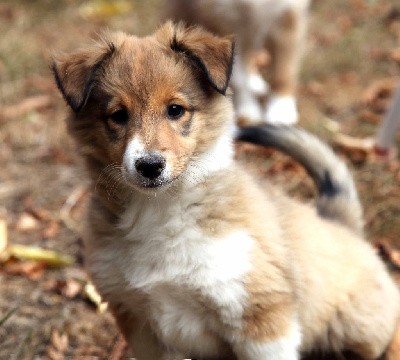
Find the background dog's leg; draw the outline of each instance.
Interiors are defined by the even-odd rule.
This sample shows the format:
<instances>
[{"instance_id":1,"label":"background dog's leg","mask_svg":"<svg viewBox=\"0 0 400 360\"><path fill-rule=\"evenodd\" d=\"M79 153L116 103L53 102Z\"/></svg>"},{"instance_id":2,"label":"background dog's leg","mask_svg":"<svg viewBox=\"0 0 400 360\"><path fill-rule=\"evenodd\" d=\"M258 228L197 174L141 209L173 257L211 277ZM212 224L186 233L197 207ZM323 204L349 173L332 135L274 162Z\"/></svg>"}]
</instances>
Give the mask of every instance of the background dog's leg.
<instances>
[{"instance_id":1,"label":"background dog's leg","mask_svg":"<svg viewBox=\"0 0 400 360\"><path fill-rule=\"evenodd\" d=\"M300 60L306 29L306 14L291 9L284 12L276 24L271 28L271 32L267 41L267 47L271 54L271 67L270 84L272 93L267 104L266 110L264 114L264 121L271 123L290 124L297 122L298 116L295 98L295 94L299 70Z\"/></svg>"},{"instance_id":2,"label":"background dog's leg","mask_svg":"<svg viewBox=\"0 0 400 360\"><path fill-rule=\"evenodd\" d=\"M259 122L262 118L262 109L256 95L254 93L249 82L249 76L247 66L244 60L243 49L242 45L238 42L236 49L238 55L235 59L235 64L233 68L232 79L232 83L234 90L234 100L238 118L243 118L251 122Z\"/></svg>"}]
</instances>

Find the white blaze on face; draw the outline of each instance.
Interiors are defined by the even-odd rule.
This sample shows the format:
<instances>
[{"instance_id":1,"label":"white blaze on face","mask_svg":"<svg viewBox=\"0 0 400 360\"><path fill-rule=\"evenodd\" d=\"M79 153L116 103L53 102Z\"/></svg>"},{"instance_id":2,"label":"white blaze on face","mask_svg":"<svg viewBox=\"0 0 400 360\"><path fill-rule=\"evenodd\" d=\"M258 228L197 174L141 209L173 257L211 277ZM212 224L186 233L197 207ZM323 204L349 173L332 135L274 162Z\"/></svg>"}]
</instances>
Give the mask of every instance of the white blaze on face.
<instances>
[{"instance_id":1,"label":"white blaze on face","mask_svg":"<svg viewBox=\"0 0 400 360\"><path fill-rule=\"evenodd\" d=\"M141 138L136 136L130 140L126 148L123 158L122 164L128 178L129 184L136 186L140 190L149 186L154 185L165 188L165 186L171 181L173 174L171 169L171 165L166 154L158 151L145 148ZM148 157L154 155L155 153L164 158L166 162L165 167L159 176L154 179L147 178L137 171L136 164L139 159Z\"/></svg>"},{"instance_id":2,"label":"white blaze on face","mask_svg":"<svg viewBox=\"0 0 400 360\"><path fill-rule=\"evenodd\" d=\"M139 137L134 137L134 138L130 140L127 147L126 148L123 158L123 165L126 170L131 176L135 176L137 173L135 166L136 161L141 157L145 155L145 148Z\"/></svg>"}]
</instances>

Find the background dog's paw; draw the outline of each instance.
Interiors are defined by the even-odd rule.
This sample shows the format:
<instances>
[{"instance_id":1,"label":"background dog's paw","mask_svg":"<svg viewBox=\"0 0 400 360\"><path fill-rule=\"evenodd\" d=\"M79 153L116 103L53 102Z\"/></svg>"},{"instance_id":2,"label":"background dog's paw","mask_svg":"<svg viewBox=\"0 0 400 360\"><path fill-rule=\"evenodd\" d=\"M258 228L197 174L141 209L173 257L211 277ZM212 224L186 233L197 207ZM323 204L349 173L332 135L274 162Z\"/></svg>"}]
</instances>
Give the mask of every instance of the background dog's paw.
<instances>
[{"instance_id":1,"label":"background dog's paw","mask_svg":"<svg viewBox=\"0 0 400 360\"><path fill-rule=\"evenodd\" d=\"M290 125L295 124L298 120L298 114L297 110L296 101L293 96L271 95L266 106L266 109L263 120L268 123L279 125Z\"/></svg>"},{"instance_id":2,"label":"background dog's paw","mask_svg":"<svg viewBox=\"0 0 400 360\"><path fill-rule=\"evenodd\" d=\"M269 90L269 84L264 80L260 74L254 72L249 75L247 80L247 84L250 90L254 95L259 96L266 96Z\"/></svg>"}]
</instances>

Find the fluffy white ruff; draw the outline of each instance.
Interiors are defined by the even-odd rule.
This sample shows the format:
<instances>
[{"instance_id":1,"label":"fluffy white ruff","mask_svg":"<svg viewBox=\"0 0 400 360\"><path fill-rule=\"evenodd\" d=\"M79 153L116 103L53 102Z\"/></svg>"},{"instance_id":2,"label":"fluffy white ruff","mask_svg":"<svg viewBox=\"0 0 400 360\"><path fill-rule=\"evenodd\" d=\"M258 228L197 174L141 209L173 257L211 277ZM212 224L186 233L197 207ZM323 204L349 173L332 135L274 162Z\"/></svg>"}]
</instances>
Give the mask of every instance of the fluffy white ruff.
<instances>
[{"instance_id":1,"label":"fluffy white ruff","mask_svg":"<svg viewBox=\"0 0 400 360\"><path fill-rule=\"evenodd\" d=\"M229 123L221 135L210 149L191 160L183 176L185 186L194 186L204 181L207 177L220 170L228 168L232 165L234 158L234 153L233 140L236 129L235 125L233 123Z\"/></svg>"}]
</instances>

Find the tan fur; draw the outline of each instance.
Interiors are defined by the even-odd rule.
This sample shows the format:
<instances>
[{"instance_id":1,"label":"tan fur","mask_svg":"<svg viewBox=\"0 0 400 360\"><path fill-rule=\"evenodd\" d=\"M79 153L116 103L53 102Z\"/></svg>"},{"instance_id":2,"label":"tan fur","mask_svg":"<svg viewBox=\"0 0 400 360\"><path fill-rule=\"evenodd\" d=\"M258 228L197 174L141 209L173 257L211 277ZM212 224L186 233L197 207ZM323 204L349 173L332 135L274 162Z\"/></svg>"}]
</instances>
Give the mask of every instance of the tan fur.
<instances>
[{"instance_id":1,"label":"tan fur","mask_svg":"<svg viewBox=\"0 0 400 360\"><path fill-rule=\"evenodd\" d=\"M352 350L367 359L374 359L382 354L392 337L399 317L399 293L372 248L352 230L341 223L321 218L313 207L294 201L272 188L262 188L238 165L202 172L204 179L192 178L186 172L192 161L202 168L201 158L223 137L233 115L229 96L224 96L229 79L229 69L232 59L232 43L230 38L221 39L200 29L187 29L167 23L155 35L140 39L120 33L104 35L97 43L69 56L64 55L55 62L54 69L60 90L73 110L68 120L69 131L78 144L92 180L93 196L87 213L86 256L89 270L99 291L110 304L118 325L139 359L180 359L186 357L232 358L235 351L239 359L249 359L255 348L246 355L241 351L252 344L267 345L283 339L290 346L296 346L291 338L295 323L300 325L302 336L300 350L306 352L318 349L335 351ZM164 191L146 192L124 175L122 167L127 145L134 139L139 140L145 151L156 151L164 156L171 169L172 186ZM213 254L202 260L202 242L215 249L240 231L246 232L241 238L233 237L214 272L208 273L217 264L207 262ZM229 277L216 288L208 283L226 269L233 272L242 265L244 269L238 279ZM180 119L172 120L167 117L166 108L170 103L182 105L186 111ZM162 241L153 255L151 242L161 238L172 242L181 236L182 240L171 253ZM129 119L123 123L114 122L112 114L125 108ZM150 272L141 279L132 266L135 261ZM148 263L142 264L131 249L144 250ZM163 280L141 287L138 283L159 275ZM233 297L230 301L214 294L220 290ZM235 256L246 264L230 264L229 256ZM90 78L95 80L85 98L85 89ZM182 319L178 312L164 310L176 306L182 311ZM199 257L186 250L187 242L193 251L199 251ZM294 24L288 14L285 25L290 27ZM214 155L221 162L225 157L217 151ZM188 326L184 320L185 313L192 320ZM173 261L183 258L176 269ZM159 265L166 273L157 274ZM171 269L177 272L168 280ZM247 240L251 245L246 256L247 246ZM209 279L201 271L211 274ZM208 265L202 270L203 260ZM168 319L176 326L171 328ZM165 316L165 323L158 323Z\"/></svg>"}]
</instances>

